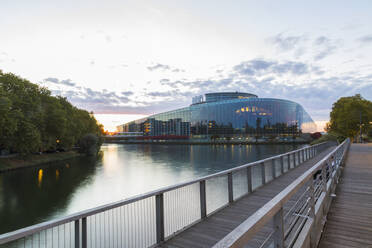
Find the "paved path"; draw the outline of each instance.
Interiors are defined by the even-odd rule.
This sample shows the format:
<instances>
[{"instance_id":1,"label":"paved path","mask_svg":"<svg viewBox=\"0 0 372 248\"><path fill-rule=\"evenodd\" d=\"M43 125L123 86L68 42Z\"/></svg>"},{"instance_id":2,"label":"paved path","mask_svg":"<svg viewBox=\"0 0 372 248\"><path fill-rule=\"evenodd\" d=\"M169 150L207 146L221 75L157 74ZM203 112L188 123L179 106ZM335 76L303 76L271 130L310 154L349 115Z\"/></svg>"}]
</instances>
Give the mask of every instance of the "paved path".
<instances>
[{"instance_id":1,"label":"paved path","mask_svg":"<svg viewBox=\"0 0 372 248\"><path fill-rule=\"evenodd\" d=\"M340 182L337 187L336 192L336 196L333 200L328 214L324 232L323 232L321 240L319 244L319 248L335 248L372 247L372 144L352 144L350 148L345 168L344 168Z\"/></svg>"},{"instance_id":2,"label":"paved path","mask_svg":"<svg viewBox=\"0 0 372 248\"><path fill-rule=\"evenodd\" d=\"M298 177L322 158L331 151L334 147L326 149L315 157L309 160L281 176L261 187L257 189L252 193L233 203L209 217L205 220L180 233L163 244L158 247L171 248L191 247L195 248L204 247L211 247L224 237L255 212L280 192ZM271 223L268 223L251 241L246 247L257 247L266 237L271 230ZM284 211L288 210L290 206L294 201L294 199L288 202L288 206L284 206Z\"/></svg>"}]
</instances>

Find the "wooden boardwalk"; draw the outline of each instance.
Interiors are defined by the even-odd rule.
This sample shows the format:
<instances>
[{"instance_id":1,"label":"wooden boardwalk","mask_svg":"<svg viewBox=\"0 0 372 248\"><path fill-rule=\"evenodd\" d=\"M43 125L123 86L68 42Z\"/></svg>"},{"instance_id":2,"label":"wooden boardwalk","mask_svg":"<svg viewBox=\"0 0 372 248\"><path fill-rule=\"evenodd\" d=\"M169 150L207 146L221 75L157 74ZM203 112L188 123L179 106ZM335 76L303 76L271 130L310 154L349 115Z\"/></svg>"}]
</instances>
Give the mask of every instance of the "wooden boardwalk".
<instances>
[{"instance_id":1,"label":"wooden boardwalk","mask_svg":"<svg viewBox=\"0 0 372 248\"><path fill-rule=\"evenodd\" d=\"M169 248L194 247L192 248L205 247L211 247L224 237L275 196L284 189L298 177L331 151L334 147L326 149L315 157L270 182L254 191L254 192L231 204L227 207L210 216L206 219L185 230L167 241L158 247ZM268 223L255 237L246 247L259 247L268 234L272 229L272 224ZM294 199L288 202L288 206L284 206L284 211L288 210L295 200L295 196Z\"/></svg>"},{"instance_id":2,"label":"wooden boardwalk","mask_svg":"<svg viewBox=\"0 0 372 248\"><path fill-rule=\"evenodd\" d=\"M342 248L365 247L372 247L372 144L352 144L349 151L348 157L346 161L346 165L343 171L342 176L335 193L336 195L332 202L327 218L324 231L318 247L321 248Z\"/></svg>"}]
</instances>

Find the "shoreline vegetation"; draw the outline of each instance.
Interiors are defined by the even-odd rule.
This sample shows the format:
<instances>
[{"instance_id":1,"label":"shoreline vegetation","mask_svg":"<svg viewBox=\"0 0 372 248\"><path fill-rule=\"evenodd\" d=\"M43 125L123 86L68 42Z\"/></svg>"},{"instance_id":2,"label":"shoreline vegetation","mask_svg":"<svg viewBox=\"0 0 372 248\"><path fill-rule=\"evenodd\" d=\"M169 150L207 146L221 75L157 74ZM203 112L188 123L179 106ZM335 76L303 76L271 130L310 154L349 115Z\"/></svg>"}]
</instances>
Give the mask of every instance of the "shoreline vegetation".
<instances>
[{"instance_id":1,"label":"shoreline vegetation","mask_svg":"<svg viewBox=\"0 0 372 248\"><path fill-rule=\"evenodd\" d=\"M79 153L95 156L99 152L102 142L103 126L97 123L92 112L77 108L70 103L67 98L53 95L51 91L44 87L39 86L11 73L3 73L0 69L0 155L7 155L18 154L23 158L33 157L33 154L50 154L62 152L68 152L73 151L73 147L79 147Z\"/></svg>"},{"instance_id":2,"label":"shoreline vegetation","mask_svg":"<svg viewBox=\"0 0 372 248\"><path fill-rule=\"evenodd\" d=\"M55 162L66 160L77 157L84 156L85 154L74 151L66 151L68 152L45 153L40 155L38 154L31 154L24 156L19 155L8 157L0 157L0 174L16 170L30 168L50 163Z\"/></svg>"}]
</instances>

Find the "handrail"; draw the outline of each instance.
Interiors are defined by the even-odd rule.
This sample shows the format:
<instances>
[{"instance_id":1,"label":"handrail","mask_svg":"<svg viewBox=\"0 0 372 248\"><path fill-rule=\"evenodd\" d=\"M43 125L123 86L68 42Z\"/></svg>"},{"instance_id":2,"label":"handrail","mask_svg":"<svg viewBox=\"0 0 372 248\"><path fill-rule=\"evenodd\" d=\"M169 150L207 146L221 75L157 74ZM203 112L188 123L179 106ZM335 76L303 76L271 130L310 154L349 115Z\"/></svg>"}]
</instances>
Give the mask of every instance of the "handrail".
<instances>
[{"instance_id":1,"label":"handrail","mask_svg":"<svg viewBox=\"0 0 372 248\"><path fill-rule=\"evenodd\" d=\"M215 248L238 247L243 247L266 223L274 217L288 200L306 183L313 178L313 176L316 172L320 170L324 170L324 164L328 161L341 149L343 149L342 154L340 161L344 159L346 151L345 146L349 145L350 141L349 139L346 139L338 146L331 152L309 169L305 172L271 200L268 202L221 240L212 247ZM282 245L277 247L283 247Z\"/></svg>"},{"instance_id":2,"label":"handrail","mask_svg":"<svg viewBox=\"0 0 372 248\"><path fill-rule=\"evenodd\" d=\"M109 210L145 199L151 197L160 195L173 190L193 184L198 183L204 182L209 179L223 176L228 175L236 171L239 171L245 168L251 167L262 164L266 162L281 158L285 156L298 153L302 151L308 151L309 148L314 149L318 147L326 144L328 142L325 142L311 146L308 146L289 152L246 164L233 168L195 179L185 182L162 188L132 197L112 203L107 204L97 207L75 213L64 217L23 228L11 232L0 234L0 244L2 244L22 238L39 232L45 230L64 224L72 222Z\"/></svg>"}]
</instances>

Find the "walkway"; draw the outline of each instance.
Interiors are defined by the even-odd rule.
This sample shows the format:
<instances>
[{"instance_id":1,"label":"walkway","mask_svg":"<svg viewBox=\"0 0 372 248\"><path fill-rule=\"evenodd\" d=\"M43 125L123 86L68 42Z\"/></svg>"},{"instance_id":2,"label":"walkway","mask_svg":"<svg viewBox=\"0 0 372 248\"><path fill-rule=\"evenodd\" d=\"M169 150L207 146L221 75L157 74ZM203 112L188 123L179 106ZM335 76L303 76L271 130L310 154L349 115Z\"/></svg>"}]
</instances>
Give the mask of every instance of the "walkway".
<instances>
[{"instance_id":1,"label":"walkway","mask_svg":"<svg viewBox=\"0 0 372 248\"><path fill-rule=\"evenodd\" d=\"M335 147L332 147L327 149L313 158L300 165L300 166L279 177L243 198L231 204L227 207L209 217L205 220L180 233L163 244L158 247L171 248L191 247L195 248L202 247L211 247L224 237L276 195L284 189L298 177L315 164L331 151ZM262 229L250 243L247 247L251 245L256 246L263 241L266 236L264 234L268 232L271 227L270 222L266 227ZM290 208L285 206L284 210Z\"/></svg>"},{"instance_id":2,"label":"walkway","mask_svg":"<svg viewBox=\"0 0 372 248\"><path fill-rule=\"evenodd\" d=\"M372 144L352 144L350 148L345 168L344 168L340 182L337 187L336 192L336 196L332 202L327 218L325 228L318 248L335 248L372 247Z\"/></svg>"}]
</instances>

